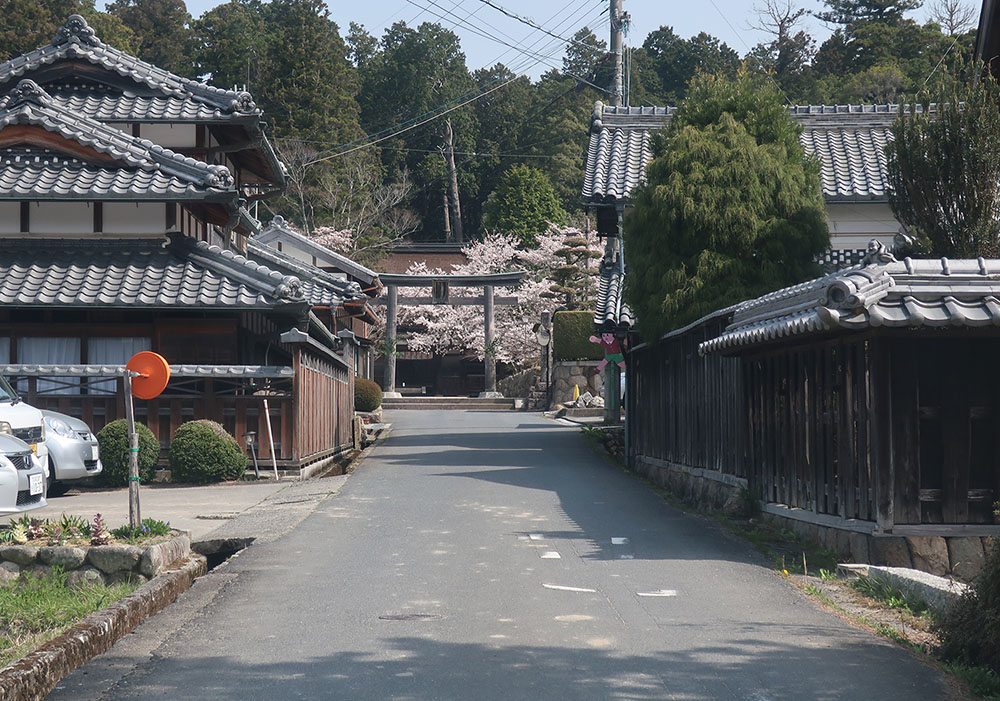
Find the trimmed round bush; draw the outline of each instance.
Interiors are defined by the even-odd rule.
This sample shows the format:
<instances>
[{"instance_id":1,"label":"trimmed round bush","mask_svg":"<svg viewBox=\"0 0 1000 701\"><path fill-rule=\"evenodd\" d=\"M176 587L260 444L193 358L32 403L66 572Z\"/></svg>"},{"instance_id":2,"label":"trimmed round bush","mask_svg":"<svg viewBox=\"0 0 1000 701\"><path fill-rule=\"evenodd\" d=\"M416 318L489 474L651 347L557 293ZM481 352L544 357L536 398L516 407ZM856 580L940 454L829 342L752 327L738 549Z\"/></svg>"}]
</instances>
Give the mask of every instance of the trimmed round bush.
<instances>
[{"instance_id":1,"label":"trimmed round bush","mask_svg":"<svg viewBox=\"0 0 1000 701\"><path fill-rule=\"evenodd\" d=\"M374 411L381 406L382 400L382 388L374 381L362 378L355 378L355 388L354 405L355 411L364 412L370 412Z\"/></svg>"},{"instance_id":2,"label":"trimmed round bush","mask_svg":"<svg viewBox=\"0 0 1000 701\"><path fill-rule=\"evenodd\" d=\"M109 486L127 486L129 473L129 440L127 422L124 418L110 422L97 433L103 469L99 477L101 482ZM136 422L136 430L139 440L138 462L140 482L150 482L158 460L160 445L150 429L142 423Z\"/></svg>"},{"instance_id":3,"label":"trimmed round bush","mask_svg":"<svg viewBox=\"0 0 1000 701\"><path fill-rule=\"evenodd\" d=\"M557 311L552 318L553 328L552 332L553 354L555 360L602 360L606 353L601 345L592 342L588 339L596 333L593 321L594 311Z\"/></svg>"},{"instance_id":4,"label":"trimmed round bush","mask_svg":"<svg viewBox=\"0 0 1000 701\"><path fill-rule=\"evenodd\" d=\"M177 429L170 447L169 460L172 481L183 482L205 483L239 479L244 473L247 466L247 457L235 439L218 423L208 420L195 420L184 423Z\"/></svg>"}]
</instances>

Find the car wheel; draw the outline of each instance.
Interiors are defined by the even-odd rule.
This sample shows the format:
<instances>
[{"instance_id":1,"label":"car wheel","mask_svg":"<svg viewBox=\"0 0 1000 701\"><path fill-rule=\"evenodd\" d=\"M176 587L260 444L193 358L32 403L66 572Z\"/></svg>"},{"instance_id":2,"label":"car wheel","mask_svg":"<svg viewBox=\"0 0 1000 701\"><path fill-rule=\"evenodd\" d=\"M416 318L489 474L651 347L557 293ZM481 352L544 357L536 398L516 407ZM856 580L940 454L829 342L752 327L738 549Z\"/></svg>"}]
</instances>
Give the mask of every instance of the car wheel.
<instances>
[{"instance_id":1,"label":"car wheel","mask_svg":"<svg viewBox=\"0 0 1000 701\"><path fill-rule=\"evenodd\" d=\"M64 482L57 481L51 478L50 477L46 493L46 497L58 497L66 494L69 488Z\"/></svg>"}]
</instances>

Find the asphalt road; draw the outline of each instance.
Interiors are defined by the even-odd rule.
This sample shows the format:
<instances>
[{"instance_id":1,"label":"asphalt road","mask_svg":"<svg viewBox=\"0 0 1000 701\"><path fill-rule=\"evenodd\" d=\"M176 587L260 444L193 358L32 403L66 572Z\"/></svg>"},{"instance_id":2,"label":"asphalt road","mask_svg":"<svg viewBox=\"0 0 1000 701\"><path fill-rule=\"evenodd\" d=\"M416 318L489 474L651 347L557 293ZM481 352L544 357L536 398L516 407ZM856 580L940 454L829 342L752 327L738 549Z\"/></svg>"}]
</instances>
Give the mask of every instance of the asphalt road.
<instances>
[{"instance_id":1,"label":"asphalt road","mask_svg":"<svg viewBox=\"0 0 1000 701\"><path fill-rule=\"evenodd\" d=\"M202 580L175 604L69 678L54 698L164 699L864 699L939 699L947 696L942 676L905 652L822 611L774 573L746 545L723 534L710 520L682 513L593 453L577 429L524 413L432 412L392 412L393 433L361 466L338 495L322 502L313 514L281 539L251 548ZM118 680L100 693L83 683L88 676Z\"/></svg>"}]
</instances>

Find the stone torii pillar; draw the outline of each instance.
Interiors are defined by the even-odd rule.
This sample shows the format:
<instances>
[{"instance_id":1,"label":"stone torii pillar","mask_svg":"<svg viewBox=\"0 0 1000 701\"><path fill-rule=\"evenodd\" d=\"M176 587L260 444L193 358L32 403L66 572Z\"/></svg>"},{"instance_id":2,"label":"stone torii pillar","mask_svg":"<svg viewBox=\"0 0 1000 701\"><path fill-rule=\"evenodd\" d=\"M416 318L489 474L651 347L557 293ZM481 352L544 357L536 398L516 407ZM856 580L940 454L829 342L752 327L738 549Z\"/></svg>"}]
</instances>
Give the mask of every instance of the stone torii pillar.
<instances>
[{"instance_id":1,"label":"stone torii pillar","mask_svg":"<svg viewBox=\"0 0 1000 701\"><path fill-rule=\"evenodd\" d=\"M397 328L397 312L399 304L416 305L482 305L484 312L484 380L485 390L480 396L500 396L496 390L495 331L495 305L515 305L518 301L516 297L496 297L494 293L496 285L511 286L518 284L525 276L525 272L515 272L475 275L438 275L380 274L379 279L386 288L386 339L391 341L394 350ZM384 378L383 397L400 397L395 387L395 350L387 356ZM433 294L429 297L397 297L397 287L418 287L431 288ZM482 287L483 295L476 297L450 297L450 287ZM375 299L372 304L377 305L383 302Z\"/></svg>"}]
</instances>

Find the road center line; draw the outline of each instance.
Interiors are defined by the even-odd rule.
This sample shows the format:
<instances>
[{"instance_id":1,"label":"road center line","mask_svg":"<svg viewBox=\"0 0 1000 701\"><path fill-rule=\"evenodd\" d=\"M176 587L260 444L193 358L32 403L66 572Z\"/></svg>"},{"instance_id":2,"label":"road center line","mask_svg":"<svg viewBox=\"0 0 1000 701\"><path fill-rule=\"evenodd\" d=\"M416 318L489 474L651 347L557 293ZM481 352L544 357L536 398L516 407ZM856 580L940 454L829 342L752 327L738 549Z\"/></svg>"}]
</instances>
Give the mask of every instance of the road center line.
<instances>
[{"instance_id":1,"label":"road center line","mask_svg":"<svg viewBox=\"0 0 1000 701\"><path fill-rule=\"evenodd\" d=\"M595 589L577 587L549 584L543 584L542 587L554 590L587 593L596 593Z\"/></svg>"}]
</instances>

